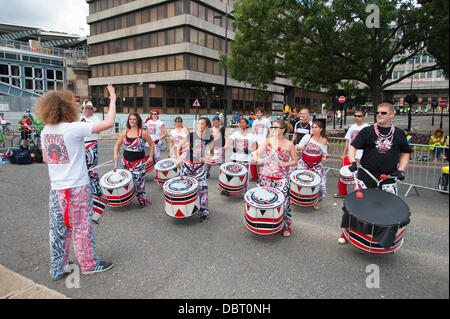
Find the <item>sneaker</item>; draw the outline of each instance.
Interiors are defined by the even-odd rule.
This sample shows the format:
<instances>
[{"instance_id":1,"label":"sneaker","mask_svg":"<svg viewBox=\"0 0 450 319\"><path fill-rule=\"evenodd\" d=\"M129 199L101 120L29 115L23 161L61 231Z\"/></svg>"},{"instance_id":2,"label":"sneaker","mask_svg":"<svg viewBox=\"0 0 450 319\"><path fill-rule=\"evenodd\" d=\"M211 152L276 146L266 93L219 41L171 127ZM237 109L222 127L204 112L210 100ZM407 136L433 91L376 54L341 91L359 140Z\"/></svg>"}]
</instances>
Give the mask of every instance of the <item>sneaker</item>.
<instances>
[{"instance_id":1,"label":"sneaker","mask_svg":"<svg viewBox=\"0 0 450 319\"><path fill-rule=\"evenodd\" d=\"M347 195L342 195L338 193L336 194L334 194L333 197L336 198L346 198Z\"/></svg>"},{"instance_id":2,"label":"sneaker","mask_svg":"<svg viewBox=\"0 0 450 319\"><path fill-rule=\"evenodd\" d=\"M207 222L209 217L208 215L203 215L201 216L200 217L200 222L203 223Z\"/></svg>"},{"instance_id":3,"label":"sneaker","mask_svg":"<svg viewBox=\"0 0 450 319\"><path fill-rule=\"evenodd\" d=\"M81 273L85 275L90 274L92 274L100 272L103 272L108 270L112 268L114 263L101 261L99 265L96 266L91 270L84 272Z\"/></svg>"},{"instance_id":4,"label":"sneaker","mask_svg":"<svg viewBox=\"0 0 450 319\"><path fill-rule=\"evenodd\" d=\"M338 243L343 244L343 245L348 243L348 241L345 236L344 234L341 234L340 238L338 239Z\"/></svg>"}]
</instances>

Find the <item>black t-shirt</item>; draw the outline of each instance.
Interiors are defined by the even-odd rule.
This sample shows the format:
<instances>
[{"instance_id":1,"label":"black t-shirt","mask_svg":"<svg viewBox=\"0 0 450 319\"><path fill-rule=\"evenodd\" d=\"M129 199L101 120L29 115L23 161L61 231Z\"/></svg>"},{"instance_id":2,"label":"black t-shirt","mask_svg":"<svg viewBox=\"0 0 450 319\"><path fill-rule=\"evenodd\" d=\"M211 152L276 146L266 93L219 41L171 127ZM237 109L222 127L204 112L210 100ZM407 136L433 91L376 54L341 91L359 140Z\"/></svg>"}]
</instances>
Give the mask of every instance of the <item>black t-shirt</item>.
<instances>
[{"instance_id":1,"label":"black t-shirt","mask_svg":"<svg viewBox=\"0 0 450 319\"><path fill-rule=\"evenodd\" d=\"M213 137L211 134L211 132L209 128L205 133L203 139L202 138L198 136L196 132L193 132L189 133L189 143L190 143L188 151L189 151L189 160L192 162L196 162L196 163L200 162L200 157L205 157L206 145L213 142Z\"/></svg>"},{"instance_id":2,"label":"black t-shirt","mask_svg":"<svg viewBox=\"0 0 450 319\"><path fill-rule=\"evenodd\" d=\"M393 174L397 169L401 153L411 153L412 151L406 139L406 137L402 129L395 127L392 141L378 139L373 125L371 125L362 129L351 144L353 146L357 149L363 149L363 155L361 159L361 165L372 173L378 175L383 174ZM380 134L387 135L391 128L387 126L387 128L378 126Z\"/></svg>"},{"instance_id":3,"label":"black t-shirt","mask_svg":"<svg viewBox=\"0 0 450 319\"><path fill-rule=\"evenodd\" d=\"M294 127L294 133L297 133L296 139L294 142L295 145L297 145L306 134L311 134L312 122L309 121L306 123L301 122L301 120L297 122Z\"/></svg>"}]
</instances>

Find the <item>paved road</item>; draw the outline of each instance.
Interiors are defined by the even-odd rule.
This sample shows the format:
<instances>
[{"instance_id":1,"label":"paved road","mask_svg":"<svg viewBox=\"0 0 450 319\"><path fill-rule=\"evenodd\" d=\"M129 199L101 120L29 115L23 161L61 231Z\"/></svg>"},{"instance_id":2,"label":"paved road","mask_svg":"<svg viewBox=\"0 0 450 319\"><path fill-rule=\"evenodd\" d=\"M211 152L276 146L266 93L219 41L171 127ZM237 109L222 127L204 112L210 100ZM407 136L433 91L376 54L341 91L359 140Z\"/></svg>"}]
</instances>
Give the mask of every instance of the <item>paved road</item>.
<instances>
[{"instance_id":1,"label":"paved road","mask_svg":"<svg viewBox=\"0 0 450 319\"><path fill-rule=\"evenodd\" d=\"M328 196L319 209L293 207L293 235L287 239L277 234L267 237L253 235L243 227L243 201L238 197L222 197L216 187L218 169L213 169L209 188L211 219L203 225L197 219L173 220L164 213L162 191L153 180L154 172L147 179L147 191L153 204L150 208L139 210L135 201L130 207L119 209L108 208L100 225L94 226L99 257L114 261L114 268L107 272L89 276L81 276L79 288L67 288L64 280L52 281L49 276L49 259L48 236L49 227L48 206L49 179L46 166L42 163L24 166L7 165L0 168L0 200L1 204L0 225L0 264L40 284L55 290L71 298L449 298L449 197L435 192L424 190L417 196L410 196L405 199L410 208L412 215L404 246L395 254L384 256L369 255L350 245L340 246L338 241L342 202L331 197L337 190L337 178L330 174L328 182ZM380 288L366 288L366 266L376 264L380 270ZM111 143L101 142L100 163L112 159ZM72 249L71 260L76 261ZM106 172L108 167L99 171Z\"/></svg>"}]
</instances>

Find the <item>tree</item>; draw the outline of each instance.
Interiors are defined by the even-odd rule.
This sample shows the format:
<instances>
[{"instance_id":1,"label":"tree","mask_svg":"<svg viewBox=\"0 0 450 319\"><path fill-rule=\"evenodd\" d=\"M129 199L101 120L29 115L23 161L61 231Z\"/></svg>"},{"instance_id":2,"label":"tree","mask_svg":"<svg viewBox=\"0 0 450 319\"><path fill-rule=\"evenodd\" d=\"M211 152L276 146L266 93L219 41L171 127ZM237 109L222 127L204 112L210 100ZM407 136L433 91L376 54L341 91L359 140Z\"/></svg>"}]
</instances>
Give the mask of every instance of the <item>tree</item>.
<instances>
[{"instance_id":1,"label":"tree","mask_svg":"<svg viewBox=\"0 0 450 319\"><path fill-rule=\"evenodd\" d=\"M430 35L427 40L426 46L428 51L437 59L437 63L444 72L445 76L449 77L449 4L448 0L420 0L419 3L422 4L431 22L431 28Z\"/></svg>"},{"instance_id":2,"label":"tree","mask_svg":"<svg viewBox=\"0 0 450 319\"><path fill-rule=\"evenodd\" d=\"M379 28L369 28L366 23L373 15L372 11L366 12L368 2L360 0L236 0L233 26L236 30L234 41L231 45L231 56L222 55L221 62L226 64L232 77L239 81L246 82L259 89L264 88L278 77L291 78L295 86L311 89L327 88L345 82L356 86L359 82L368 86L373 105L377 105L381 102L383 89L410 77L415 73L431 71L440 68L436 65L418 67L395 80L391 80L395 67L424 52L431 26L430 21L423 8L416 5L414 1L370 1L379 7Z\"/></svg>"}]
</instances>

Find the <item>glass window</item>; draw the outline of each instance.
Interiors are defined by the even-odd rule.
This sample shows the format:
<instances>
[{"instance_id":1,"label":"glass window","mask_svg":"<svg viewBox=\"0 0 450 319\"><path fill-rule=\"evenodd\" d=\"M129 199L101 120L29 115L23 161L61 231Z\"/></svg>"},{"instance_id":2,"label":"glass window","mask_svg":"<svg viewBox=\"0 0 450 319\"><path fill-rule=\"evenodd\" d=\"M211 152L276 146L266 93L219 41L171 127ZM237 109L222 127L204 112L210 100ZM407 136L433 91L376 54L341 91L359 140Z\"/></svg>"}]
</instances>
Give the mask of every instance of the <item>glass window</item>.
<instances>
[{"instance_id":1,"label":"glass window","mask_svg":"<svg viewBox=\"0 0 450 319\"><path fill-rule=\"evenodd\" d=\"M142 24L141 20L142 16L142 12L140 11L134 13L135 17L136 25L138 25Z\"/></svg>"},{"instance_id":2,"label":"glass window","mask_svg":"<svg viewBox=\"0 0 450 319\"><path fill-rule=\"evenodd\" d=\"M210 34L207 34L207 47L211 49L215 48L214 47L214 36Z\"/></svg>"},{"instance_id":3,"label":"glass window","mask_svg":"<svg viewBox=\"0 0 450 319\"><path fill-rule=\"evenodd\" d=\"M159 32L158 33L158 46L164 46L165 44L165 32L163 31Z\"/></svg>"},{"instance_id":4,"label":"glass window","mask_svg":"<svg viewBox=\"0 0 450 319\"><path fill-rule=\"evenodd\" d=\"M137 60L136 63L136 74L138 74L142 73L142 60Z\"/></svg>"},{"instance_id":5,"label":"glass window","mask_svg":"<svg viewBox=\"0 0 450 319\"><path fill-rule=\"evenodd\" d=\"M150 38L149 34L144 34L142 37L142 49L149 48L150 46Z\"/></svg>"},{"instance_id":6,"label":"glass window","mask_svg":"<svg viewBox=\"0 0 450 319\"><path fill-rule=\"evenodd\" d=\"M157 7L157 16L158 20L167 18L167 5L162 5Z\"/></svg>"},{"instance_id":7,"label":"glass window","mask_svg":"<svg viewBox=\"0 0 450 319\"><path fill-rule=\"evenodd\" d=\"M25 88L29 90L33 90L33 80L31 79L25 79Z\"/></svg>"},{"instance_id":8,"label":"glass window","mask_svg":"<svg viewBox=\"0 0 450 319\"><path fill-rule=\"evenodd\" d=\"M122 68L122 75L128 75L128 63L126 62L122 62L121 65L122 65L121 70Z\"/></svg>"},{"instance_id":9,"label":"glass window","mask_svg":"<svg viewBox=\"0 0 450 319\"><path fill-rule=\"evenodd\" d=\"M157 58L158 60L158 72L164 72L166 69L166 57L161 57Z\"/></svg>"},{"instance_id":10,"label":"glass window","mask_svg":"<svg viewBox=\"0 0 450 319\"><path fill-rule=\"evenodd\" d=\"M204 6L199 4L199 13L198 17L203 20L205 20L205 8Z\"/></svg>"},{"instance_id":11,"label":"glass window","mask_svg":"<svg viewBox=\"0 0 450 319\"><path fill-rule=\"evenodd\" d=\"M183 38L183 28L178 28L176 29L175 30L175 43L182 43L184 39Z\"/></svg>"},{"instance_id":12,"label":"glass window","mask_svg":"<svg viewBox=\"0 0 450 319\"><path fill-rule=\"evenodd\" d=\"M198 44L198 31L195 29L191 28L190 31L190 43L197 44Z\"/></svg>"},{"instance_id":13,"label":"glass window","mask_svg":"<svg viewBox=\"0 0 450 319\"><path fill-rule=\"evenodd\" d=\"M175 4L175 15L179 15L183 14L183 2L180 0L178 0L174 2Z\"/></svg>"},{"instance_id":14,"label":"glass window","mask_svg":"<svg viewBox=\"0 0 450 319\"><path fill-rule=\"evenodd\" d=\"M167 71L174 71L175 69L175 56L171 56L167 57Z\"/></svg>"},{"instance_id":15,"label":"glass window","mask_svg":"<svg viewBox=\"0 0 450 319\"><path fill-rule=\"evenodd\" d=\"M43 73L41 68L35 68L34 70L34 74L35 78L43 78Z\"/></svg>"},{"instance_id":16,"label":"glass window","mask_svg":"<svg viewBox=\"0 0 450 319\"><path fill-rule=\"evenodd\" d=\"M143 60L142 67L142 72L145 73L149 73L150 69L149 67L150 59L145 59L147 60Z\"/></svg>"},{"instance_id":17,"label":"glass window","mask_svg":"<svg viewBox=\"0 0 450 319\"><path fill-rule=\"evenodd\" d=\"M156 7L152 7L151 9L150 7L150 21L153 22L157 20L158 20L157 12L157 8Z\"/></svg>"},{"instance_id":18,"label":"glass window","mask_svg":"<svg viewBox=\"0 0 450 319\"><path fill-rule=\"evenodd\" d=\"M182 55L177 55L176 58L176 70L180 70L184 69L184 56Z\"/></svg>"},{"instance_id":19,"label":"glass window","mask_svg":"<svg viewBox=\"0 0 450 319\"><path fill-rule=\"evenodd\" d=\"M202 46L206 46L206 37L204 32L200 31L198 32L199 38L198 44Z\"/></svg>"},{"instance_id":20,"label":"glass window","mask_svg":"<svg viewBox=\"0 0 450 319\"><path fill-rule=\"evenodd\" d=\"M130 51L134 50L134 38L129 38L128 41L128 51Z\"/></svg>"},{"instance_id":21,"label":"glass window","mask_svg":"<svg viewBox=\"0 0 450 319\"><path fill-rule=\"evenodd\" d=\"M128 64L128 74L131 75L135 74L135 62L133 61L129 61Z\"/></svg>"},{"instance_id":22,"label":"glass window","mask_svg":"<svg viewBox=\"0 0 450 319\"><path fill-rule=\"evenodd\" d=\"M173 2L167 4L167 17L169 18L174 16L175 14L175 3Z\"/></svg>"},{"instance_id":23,"label":"glass window","mask_svg":"<svg viewBox=\"0 0 450 319\"><path fill-rule=\"evenodd\" d=\"M214 14L215 14L214 10L210 9L207 9L207 21L211 23L214 23Z\"/></svg>"},{"instance_id":24,"label":"glass window","mask_svg":"<svg viewBox=\"0 0 450 319\"><path fill-rule=\"evenodd\" d=\"M141 11L141 18L142 24L144 24L150 22L150 9L145 9Z\"/></svg>"},{"instance_id":25,"label":"glass window","mask_svg":"<svg viewBox=\"0 0 450 319\"><path fill-rule=\"evenodd\" d=\"M15 65L11 65L11 75L14 76L20 76L20 70L19 66Z\"/></svg>"},{"instance_id":26,"label":"glass window","mask_svg":"<svg viewBox=\"0 0 450 319\"><path fill-rule=\"evenodd\" d=\"M195 56L191 56L193 55L189 56L189 70L196 71L197 71L198 58Z\"/></svg>"},{"instance_id":27,"label":"glass window","mask_svg":"<svg viewBox=\"0 0 450 319\"><path fill-rule=\"evenodd\" d=\"M126 23L127 27L131 27L136 25L135 13L131 13L133 14L128 14L126 17Z\"/></svg>"},{"instance_id":28,"label":"glass window","mask_svg":"<svg viewBox=\"0 0 450 319\"><path fill-rule=\"evenodd\" d=\"M121 75L121 65L120 63L116 63L114 64L115 68L115 75L118 76L116 75Z\"/></svg>"},{"instance_id":29,"label":"glass window","mask_svg":"<svg viewBox=\"0 0 450 319\"><path fill-rule=\"evenodd\" d=\"M197 2L191 0L190 3L190 13L193 17L194 16L198 17L198 13L199 7L198 3L195 3Z\"/></svg>"},{"instance_id":30,"label":"glass window","mask_svg":"<svg viewBox=\"0 0 450 319\"><path fill-rule=\"evenodd\" d=\"M24 67L25 73L25 77L33 77L33 69L30 67Z\"/></svg>"},{"instance_id":31,"label":"glass window","mask_svg":"<svg viewBox=\"0 0 450 319\"><path fill-rule=\"evenodd\" d=\"M35 90L42 91L43 89L43 81L41 80L35 80Z\"/></svg>"},{"instance_id":32,"label":"glass window","mask_svg":"<svg viewBox=\"0 0 450 319\"><path fill-rule=\"evenodd\" d=\"M54 79L55 77L54 72L55 71L51 69L47 69L46 74L47 72L47 79Z\"/></svg>"},{"instance_id":33,"label":"glass window","mask_svg":"<svg viewBox=\"0 0 450 319\"><path fill-rule=\"evenodd\" d=\"M207 68L206 72L212 74L213 74L213 61L208 59L206 65L207 63Z\"/></svg>"},{"instance_id":34,"label":"glass window","mask_svg":"<svg viewBox=\"0 0 450 319\"><path fill-rule=\"evenodd\" d=\"M426 75L427 73L426 78L432 78L432 73L434 72L431 71L426 73Z\"/></svg>"},{"instance_id":35,"label":"glass window","mask_svg":"<svg viewBox=\"0 0 450 319\"><path fill-rule=\"evenodd\" d=\"M47 90L55 90L55 82L53 81L47 81Z\"/></svg>"},{"instance_id":36,"label":"glass window","mask_svg":"<svg viewBox=\"0 0 450 319\"><path fill-rule=\"evenodd\" d=\"M428 57L429 56L425 55L423 56L422 57L422 63L427 63L428 61Z\"/></svg>"},{"instance_id":37,"label":"glass window","mask_svg":"<svg viewBox=\"0 0 450 319\"><path fill-rule=\"evenodd\" d=\"M157 58L152 58L150 61L150 68L151 72L157 72L158 70L158 62Z\"/></svg>"},{"instance_id":38,"label":"glass window","mask_svg":"<svg viewBox=\"0 0 450 319\"><path fill-rule=\"evenodd\" d=\"M166 31L167 35L167 43L165 44L170 45L175 43L175 29L171 29Z\"/></svg>"},{"instance_id":39,"label":"glass window","mask_svg":"<svg viewBox=\"0 0 450 319\"><path fill-rule=\"evenodd\" d=\"M150 35L150 47L154 47L158 46L158 33L156 32L151 34Z\"/></svg>"},{"instance_id":40,"label":"glass window","mask_svg":"<svg viewBox=\"0 0 450 319\"><path fill-rule=\"evenodd\" d=\"M198 66L197 68L199 72L205 72L205 59L203 58L198 57Z\"/></svg>"}]
</instances>

